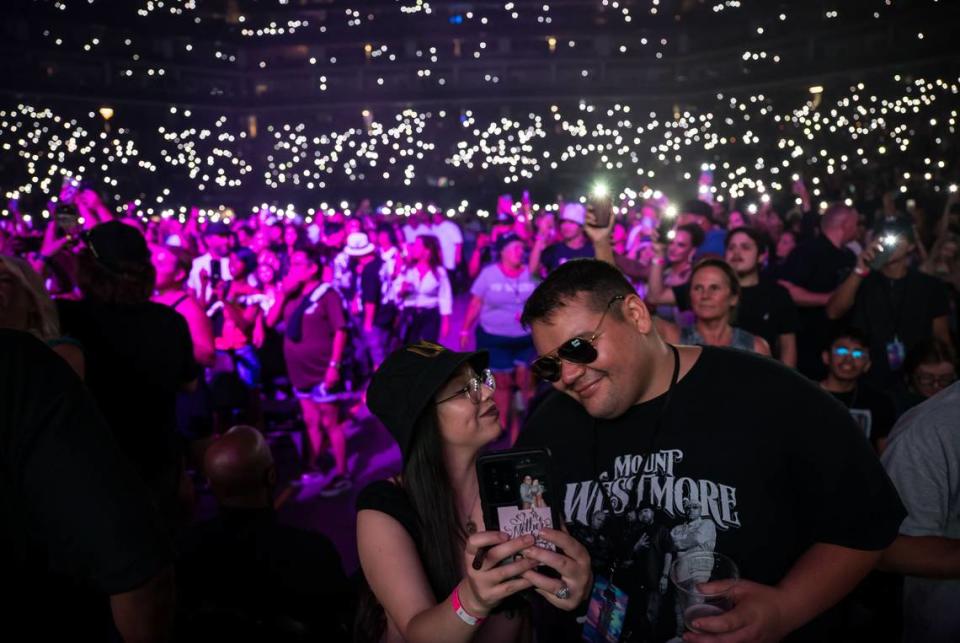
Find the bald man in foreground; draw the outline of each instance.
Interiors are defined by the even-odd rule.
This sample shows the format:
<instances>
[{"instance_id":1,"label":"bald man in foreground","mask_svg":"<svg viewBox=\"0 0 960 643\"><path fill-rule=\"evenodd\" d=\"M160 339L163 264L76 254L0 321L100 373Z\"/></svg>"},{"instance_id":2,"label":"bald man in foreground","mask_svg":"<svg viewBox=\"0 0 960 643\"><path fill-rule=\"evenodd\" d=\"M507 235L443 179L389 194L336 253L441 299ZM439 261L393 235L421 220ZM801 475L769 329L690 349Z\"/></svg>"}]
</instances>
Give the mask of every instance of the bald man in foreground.
<instances>
[{"instance_id":1,"label":"bald man in foreground","mask_svg":"<svg viewBox=\"0 0 960 643\"><path fill-rule=\"evenodd\" d=\"M245 638L274 637L298 631L330 641L349 640L349 617L353 596L342 569L339 555L326 536L279 523L272 503L277 477L271 450L261 434L252 427L238 425L210 445L204 457L206 474L219 505L219 516L194 526L181 542L181 557L176 571L183 615L180 625L181 638L187 640L232 634L223 628L228 625ZM221 614L213 620L210 614Z\"/></svg>"}]
</instances>

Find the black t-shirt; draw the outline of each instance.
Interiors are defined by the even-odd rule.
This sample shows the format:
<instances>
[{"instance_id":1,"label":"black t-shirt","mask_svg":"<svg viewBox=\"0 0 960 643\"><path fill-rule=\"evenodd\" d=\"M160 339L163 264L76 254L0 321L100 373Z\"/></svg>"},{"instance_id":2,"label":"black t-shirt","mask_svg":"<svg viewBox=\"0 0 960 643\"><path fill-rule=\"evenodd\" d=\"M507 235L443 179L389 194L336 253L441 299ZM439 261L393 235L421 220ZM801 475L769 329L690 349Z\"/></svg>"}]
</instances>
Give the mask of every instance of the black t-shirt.
<instances>
[{"instance_id":1,"label":"black t-shirt","mask_svg":"<svg viewBox=\"0 0 960 643\"><path fill-rule=\"evenodd\" d=\"M742 578L769 585L778 584L802 554L817 542L865 550L881 550L892 542L905 513L892 484L850 414L818 386L772 360L735 350L705 347L691 370L677 384L668 407L664 410L665 395L633 407L615 420L595 420L571 397L559 393L542 403L520 436L517 447L549 447L564 491L562 511L574 534L595 533L623 521L626 513L652 507L655 523L670 531L673 558L695 551L719 551L738 563ZM663 641L677 634L677 620L673 607L662 607L652 628L656 635L646 640ZM566 617L551 613L565 627L558 631L541 622L543 640L575 640L580 633ZM830 640L823 630L826 617L796 633L790 640ZM620 570L613 578L625 592L638 583ZM599 483L609 489L610 503L604 503ZM601 564L594 574L606 576L609 570ZM673 605L672 590L664 600Z\"/></svg>"},{"instance_id":2,"label":"black t-shirt","mask_svg":"<svg viewBox=\"0 0 960 643\"><path fill-rule=\"evenodd\" d=\"M140 474L150 481L166 475L178 465L178 451L175 410L176 396L183 386L197 378L201 371L194 360L192 341L185 319L169 307L150 302L127 306L103 304L91 301L61 301L58 305L63 333L78 340L83 346L86 362L86 382L123 451L132 461Z\"/></svg>"},{"instance_id":3,"label":"black t-shirt","mask_svg":"<svg viewBox=\"0 0 960 643\"><path fill-rule=\"evenodd\" d=\"M815 293L829 293L835 290L851 272L856 262L855 254L846 247L838 248L822 234L799 245L790 255L780 271L780 278ZM825 374L825 368L819 355L844 322L831 322L826 316L825 307L798 307L800 330L797 337L798 351L798 369L807 376L819 381Z\"/></svg>"},{"instance_id":4,"label":"black t-shirt","mask_svg":"<svg viewBox=\"0 0 960 643\"><path fill-rule=\"evenodd\" d=\"M543 252L541 256L541 262L547 269L550 272L569 260L579 258L593 258L595 254L592 244L588 242L581 247L577 249L570 248L566 243L558 242L547 247Z\"/></svg>"},{"instance_id":5,"label":"black t-shirt","mask_svg":"<svg viewBox=\"0 0 960 643\"><path fill-rule=\"evenodd\" d=\"M903 279L891 280L879 272L873 272L865 278L858 289L852 313L851 324L863 332L869 343L872 366L863 379L879 389L890 390L898 383L900 369L892 370L887 353L887 345L897 337L907 351L922 341L933 337L933 319L948 314L948 302L946 288L942 281L915 270L910 270Z\"/></svg>"},{"instance_id":6,"label":"black t-shirt","mask_svg":"<svg viewBox=\"0 0 960 643\"><path fill-rule=\"evenodd\" d=\"M742 287L734 321L734 325L756 335L764 338L773 350L775 355L779 355L778 342L780 335L797 333L799 329L799 321L797 309L787 290L775 282L762 278L756 286ZM672 288L678 307L682 310L690 310L690 284L686 283Z\"/></svg>"},{"instance_id":7,"label":"black t-shirt","mask_svg":"<svg viewBox=\"0 0 960 643\"><path fill-rule=\"evenodd\" d=\"M154 576L169 562L170 549L148 491L122 454L87 389L63 360L31 335L0 329L0 513L0 549L3 553L4 584L9 588L4 605L4 630L13 637L19 631L36 640L100 640L105 632L88 630L104 626L105 595L130 591Z\"/></svg>"},{"instance_id":8,"label":"black t-shirt","mask_svg":"<svg viewBox=\"0 0 960 643\"><path fill-rule=\"evenodd\" d=\"M360 291L362 305L371 304L375 305L374 321L378 326L387 327L393 322L392 315L385 315L381 314L383 299L382 281L380 273L384 262L378 257L363 267L360 278Z\"/></svg>"},{"instance_id":9,"label":"black t-shirt","mask_svg":"<svg viewBox=\"0 0 960 643\"><path fill-rule=\"evenodd\" d=\"M339 555L330 540L324 535L279 523L273 509L222 509L215 519L193 525L180 539L177 561L178 610L188 630L196 635L204 613L215 607L222 612L243 614L252 623L264 623L266 628L287 618L306 626L306 638L346 642L352 623L347 622L353 593L344 574Z\"/></svg>"},{"instance_id":10,"label":"black t-shirt","mask_svg":"<svg viewBox=\"0 0 960 643\"><path fill-rule=\"evenodd\" d=\"M832 396L838 400L850 411L851 415L863 431L865 436L875 444L879 440L888 436L896 420L896 412L894 403L890 396L867 385L857 385L853 391L844 393L830 392Z\"/></svg>"}]
</instances>

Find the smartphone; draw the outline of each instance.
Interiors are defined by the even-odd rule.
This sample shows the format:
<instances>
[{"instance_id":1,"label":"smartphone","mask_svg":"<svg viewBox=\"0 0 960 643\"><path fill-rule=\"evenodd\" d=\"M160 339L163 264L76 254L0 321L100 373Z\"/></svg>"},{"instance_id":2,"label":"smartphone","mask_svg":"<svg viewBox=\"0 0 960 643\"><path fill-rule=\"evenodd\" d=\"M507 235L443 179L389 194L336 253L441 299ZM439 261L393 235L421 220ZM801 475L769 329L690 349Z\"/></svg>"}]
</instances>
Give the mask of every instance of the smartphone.
<instances>
[{"instance_id":1,"label":"smartphone","mask_svg":"<svg viewBox=\"0 0 960 643\"><path fill-rule=\"evenodd\" d=\"M500 530L512 539L536 532L543 528L560 529L561 523L558 506L561 495L552 472L552 459L548 449L521 450L512 449L481 455L477 462L477 472L484 523L487 530ZM535 545L552 550L557 550L553 544L538 538Z\"/></svg>"},{"instance_id":2,"label":"smartphone","mask_svg":"<svg viewBox=\"0 0 960 643\"><path fill-rule=\"evenodd\" d=\"M80 226L78 214L70 208L65 206L59 206L55 212L55 219L57 227L64 235L69 236L75 235Z\"/></svg>"},{"instance_id":3,"label":"smartphone","mask_svg":"<svg viewBox=\"0 0 960 643\"><path fill-rule=\"evenodd\" d=\"M871 269L876 270L883 268L895 251L900 240L897 235L888 233L882 233L877 242L879 248L870 264Z\"/></svg>"},{"instance_id":4,"label":"smartphone","mask_svg":"<svg viewBox=\"0 0 960 643\"><path fill-rule=\"evenodd\" d=\"M657 227L657 242L666 244L670 242L675 234L674 229L677 219L677 211L675 206L667 206L661 214Z\"/></svg>"},{"instance_id":5,"label":"smartphone","mask_svg":"<svg viewBox=\"0 0 960 643\"><path fill-rule=\"evenodd\" d=\"M61 187L59 198L60 202L66 204L72 204L75 200L80 188L80 182L72 176L66 176L63 180Z\"/></svg>"},{"instance_id":6,"label":"smartphone","mask_svg":"<svg viewBox=\"0 0 960 643\"><path fill-rule=\"evenodd\" d=\"M612 215L612 200L609 188L605 183L597 181L591 189L590 196L590 204L596 220L595 227L603 228L607 226Z\"/></svg>"}]
</instances>

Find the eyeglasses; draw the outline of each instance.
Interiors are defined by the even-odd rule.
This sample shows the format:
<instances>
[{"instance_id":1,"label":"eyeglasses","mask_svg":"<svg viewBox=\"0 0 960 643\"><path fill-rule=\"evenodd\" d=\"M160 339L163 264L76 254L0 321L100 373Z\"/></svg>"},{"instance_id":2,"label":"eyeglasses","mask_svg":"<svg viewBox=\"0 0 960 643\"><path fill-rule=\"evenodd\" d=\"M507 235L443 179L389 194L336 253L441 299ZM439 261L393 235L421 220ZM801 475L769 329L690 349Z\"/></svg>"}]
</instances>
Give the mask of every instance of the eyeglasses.
<instances>
[{"instance_id":1,"label":"eyeglasses","mask_svg":"<svg viewBox=\"0 0 960 643\"><path fill-rule=\"evenodd\" d=\"M610 309L614 303L625 299L627 295L618 295L610 300L597 326L589 338L574 337L564 343L551 353L540 357L531 364L531 369L534 375L546 381L555 382L560 379L563 360L576 364L589 364L596 360L598 356L594 343L599 336L599 331Z\"/></svg>"},{"instance_id":2,"label":"eyeglasses","mask_svg":"<svg viewBox=\"0 0 960 643\"><path fill-rule=\"evenodd\" d=\"M845 347L836 347L833 352L836 356L841 357L845 357L849 356L856 360L862 359L866 354L864 350L858 349L849 349Z\"/></svg>"},{"instance_id":3,"label":"eyeglasses","mask_svg":"<svg viewBox=\"0 0 960 643\"><path fill-rule=\"evenodd\" d=\"M914 376L915 382L919 385L928 387L936 385L937 387L944 388L953 383L956 379L956 374L951 374L947 375L937 376L931 374L917 373Z\"/></svg>"},{"instance_id":4,"label":"eyeglasses","mask_svg":"<svg viewBox=\"0 0 960 643\"><path fill-rule=\"evenodd\" d=\"M496 381L491 369L484 369L481 373L470 378L464 386L452 395L436 402L437 405L455 399L465 393L474 404L479 404L482 400L482 388L484 386L492 391L496 390Z\"/></svg>"}]
</instances>

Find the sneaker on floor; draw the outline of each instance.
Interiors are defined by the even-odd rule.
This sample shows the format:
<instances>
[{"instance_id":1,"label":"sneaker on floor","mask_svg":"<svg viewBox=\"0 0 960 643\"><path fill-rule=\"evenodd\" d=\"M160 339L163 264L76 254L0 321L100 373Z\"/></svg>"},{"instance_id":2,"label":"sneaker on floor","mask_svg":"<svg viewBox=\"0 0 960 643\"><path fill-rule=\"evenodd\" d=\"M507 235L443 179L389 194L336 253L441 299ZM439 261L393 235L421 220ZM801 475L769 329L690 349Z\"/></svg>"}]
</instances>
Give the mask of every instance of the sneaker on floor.
<instances>
[{"instance_id":1,"label":"sneaker on floor","mask_svg":"<svg viewBox=\"0 0 960 643\"><path fill-rule=\"evenodd\" d=\"M323 497L332 498L340 495L350 490L353 485L352 480L346 475L336 474L329 482L319 493Z\"/></svg>"}]
</instances>

